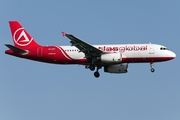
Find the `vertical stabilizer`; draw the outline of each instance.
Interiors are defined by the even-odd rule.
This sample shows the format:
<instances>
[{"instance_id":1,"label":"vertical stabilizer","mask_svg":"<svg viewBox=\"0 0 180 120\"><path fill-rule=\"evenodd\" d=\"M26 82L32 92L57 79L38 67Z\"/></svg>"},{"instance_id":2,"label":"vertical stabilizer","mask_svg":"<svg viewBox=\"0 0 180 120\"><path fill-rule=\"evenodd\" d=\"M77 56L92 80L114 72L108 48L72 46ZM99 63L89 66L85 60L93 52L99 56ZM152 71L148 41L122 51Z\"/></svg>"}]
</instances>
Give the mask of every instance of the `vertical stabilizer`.
<instances>
[{"instance_id":1,"label":"vertical stabilizer","mask_svg":"<svg viewBox=\"0 0 180 120\"><path fill-rule=\"evenodd\" d=\"M14 21L9 21L9 23L12 35L13 41L15 46L19 48L26 49L33 47L39 47L41 46L37 44L34 40L26 31L19 23L20 22Z\"/></svg>"}]
</instances>

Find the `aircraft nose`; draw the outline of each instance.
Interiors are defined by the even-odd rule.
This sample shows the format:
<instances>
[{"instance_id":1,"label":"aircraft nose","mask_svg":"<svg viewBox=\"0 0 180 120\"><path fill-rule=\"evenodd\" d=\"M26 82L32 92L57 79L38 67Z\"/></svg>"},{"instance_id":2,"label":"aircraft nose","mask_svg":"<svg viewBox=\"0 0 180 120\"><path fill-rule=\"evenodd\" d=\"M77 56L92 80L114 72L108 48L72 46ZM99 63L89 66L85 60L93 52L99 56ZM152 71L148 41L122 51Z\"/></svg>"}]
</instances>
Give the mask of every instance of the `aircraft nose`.
<instances>
[{"instance_id":1,"label":"aircraft nose","mask_svg":"<svg viewBox=\"0 0 180 120\"><path fill-rule=\"evenodd\" d=\"M175 53L171 51L171 52L170 56L174 59L176 56L176 54Z\"/></svg>"}]
</instances>

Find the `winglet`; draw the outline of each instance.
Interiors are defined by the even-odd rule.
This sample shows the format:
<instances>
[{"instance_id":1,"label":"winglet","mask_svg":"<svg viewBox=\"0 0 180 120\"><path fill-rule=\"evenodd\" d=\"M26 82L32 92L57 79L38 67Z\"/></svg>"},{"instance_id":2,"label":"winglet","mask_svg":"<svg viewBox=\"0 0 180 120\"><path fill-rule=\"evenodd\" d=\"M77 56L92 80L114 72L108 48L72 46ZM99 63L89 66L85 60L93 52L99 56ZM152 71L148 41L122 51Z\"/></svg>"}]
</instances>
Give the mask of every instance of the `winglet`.
<instances>
[{"instance_id":1,"label":"winglet","mask_svg":"<svg viewBox=\"0 0 180 120\"><path fill-rule=\"evenodd\" d=\"M63 36L66 36L66 33L64 32L62 32Z\"/></svg>"}]
</instances>

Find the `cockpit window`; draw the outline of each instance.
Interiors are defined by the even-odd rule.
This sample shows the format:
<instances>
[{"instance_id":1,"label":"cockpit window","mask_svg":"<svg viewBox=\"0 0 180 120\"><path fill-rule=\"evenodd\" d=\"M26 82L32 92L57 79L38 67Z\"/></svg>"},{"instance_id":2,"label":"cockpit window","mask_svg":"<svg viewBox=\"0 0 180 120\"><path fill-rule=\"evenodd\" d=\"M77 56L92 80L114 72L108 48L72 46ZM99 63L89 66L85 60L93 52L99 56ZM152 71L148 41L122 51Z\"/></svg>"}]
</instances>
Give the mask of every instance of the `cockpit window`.
<instances>
[{"instance_id":1,"label":"cockpit window","mask_svg":"<svg viewBox=\"0 0 180 120\"><path fill-rule=\"evenodd\" d=\"M161 47L160 50L169 50L167 48L163 47Z\"/></svg>"}]
</instances>

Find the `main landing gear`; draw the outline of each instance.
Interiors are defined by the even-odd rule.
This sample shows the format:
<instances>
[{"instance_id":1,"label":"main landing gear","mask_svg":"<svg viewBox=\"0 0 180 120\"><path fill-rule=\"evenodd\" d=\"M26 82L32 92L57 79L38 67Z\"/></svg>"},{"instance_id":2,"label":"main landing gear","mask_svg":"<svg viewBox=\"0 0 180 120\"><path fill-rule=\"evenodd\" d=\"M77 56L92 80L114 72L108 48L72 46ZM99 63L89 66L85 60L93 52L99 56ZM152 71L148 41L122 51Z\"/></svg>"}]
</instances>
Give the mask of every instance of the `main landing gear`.
<instances>
[{"instance_id":1,"label":"main landing gear","mask_svg":"<svg viewBox=\"0 0 180 120\"><path fill-rule=\"evenodd\" d=\"M153 62L150 62L151 70L151 72L154 72L155 70L153 67Z\"/></svg>"},{"instance_id":2,"label":"main landing gear","mask_svg":"<svg viewBox=\"0 0 180 120\"><path fill-rule=\"evenodd\" d=\"M102 68L101 66L97 66L97 71L95 73L94 71L94 75L97 79L100 75L99 73L98 70ZM90 66L89 64L89 68L92 72L93 71L95 70L95 66L91 64Z\"/></svg>"},{"instance_id":3,"label":"main landing gear","mask_svg":"<svg viewBox=\"0 0 180 120\"><path fill-rule=\"evenodd\" d=\"M97 70L95 73L94 71L94 75L97 79L100 75L98 71Z\"/></svg>"},{"instance_id":4,"label":"main landing gear","mask_svg":"<svg viewBox=\"0 0 180 120\"><path fill-rule=\"evenodd\" d=\"M89 69L92 71L96 70L95 69L95 67L92 63L90 66L89 64Z\"/></svg>"},{"instance_id":5,"label":"main landing gear","mask_svg":"<svg viewBox=\"0 0 180 120\"><path fill-rule=\"evenodd\" d=\"M88 68L92 71L96 70L95 69L94 61L95 63L97 61L97 57L93 57L92 59L92 63L90 64ZM97 66L97 70L95 73L94 71L94 75L97 79L100 75L99 73L98 70L102 68L102 66Z\"/></svg>"}]
</instances>

